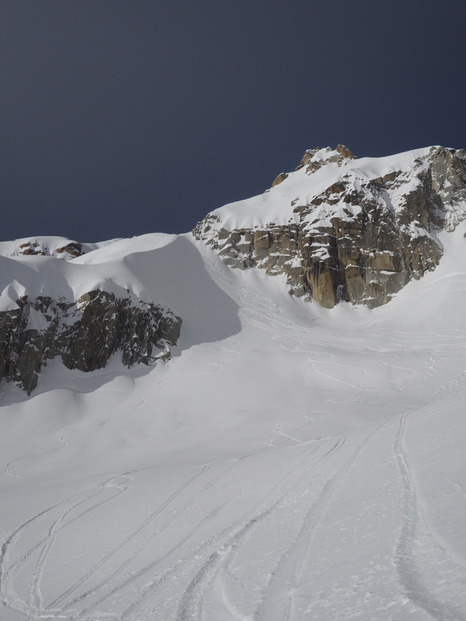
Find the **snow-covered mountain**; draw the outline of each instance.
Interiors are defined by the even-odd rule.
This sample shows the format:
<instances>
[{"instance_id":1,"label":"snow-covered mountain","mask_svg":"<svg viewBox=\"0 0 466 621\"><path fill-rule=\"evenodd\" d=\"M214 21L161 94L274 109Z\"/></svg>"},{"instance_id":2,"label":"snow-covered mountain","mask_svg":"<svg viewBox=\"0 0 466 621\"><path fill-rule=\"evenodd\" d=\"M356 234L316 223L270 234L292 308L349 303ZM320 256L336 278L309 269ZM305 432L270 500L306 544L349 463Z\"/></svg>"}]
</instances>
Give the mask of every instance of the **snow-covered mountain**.
<instances>
[{"instance_id":1,"label":"snow-covered mountain","mask_svg":"<svg viewBox=\"0 0 466 621\"><path fill-rule=\"evenodd\" d=\"M465 152L435 147L386 158L354 160L347 148L308 150L298 171L282 176L263 196L224 207L208 215L191 235L154 234L90 245L59 238L27 239L0 243L0 311L2 370L0 432L0 621L49 619L133 621L359 619L466 619L466 479L464 393L466 378L466 333L462 311L466 302Z\"/></svg>"},{"instance_id":2,"label":"snow-covered mountain","mask_svg":"<svg viewBox=\"0 0 466 621\"><path fill-rule=\"evenodd\" d=\"M452 230L466 215L466 151L440 147L415 150L395 157L355 159L350 150L341 145L335 148L308 150L294 173L281 173L264 195L223 207L207 215L194 231L197 238L214 247L227 265L242 269L258 266L270 274L285 274L292 294L310 297L329 309L342 300L374 307L385 303L412 278L418 278L437 265L442 254L442 247L437 234L443 230Z\"/></svg>"}]
</instances>

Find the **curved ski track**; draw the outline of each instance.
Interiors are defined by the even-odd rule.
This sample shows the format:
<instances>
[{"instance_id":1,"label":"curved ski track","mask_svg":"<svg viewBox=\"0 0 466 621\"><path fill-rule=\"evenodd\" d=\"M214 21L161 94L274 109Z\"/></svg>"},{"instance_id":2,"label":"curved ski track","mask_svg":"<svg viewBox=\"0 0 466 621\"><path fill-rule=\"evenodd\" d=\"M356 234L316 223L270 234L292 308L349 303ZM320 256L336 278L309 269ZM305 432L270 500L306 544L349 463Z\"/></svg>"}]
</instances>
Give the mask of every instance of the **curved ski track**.
<instances>
[{"instance_id":1,"label":"curved ski track","mask_svg":"<svg viewBox=\"0 0 466 621\"><path fill-rule=\"evenodd\" d=\"M131 489L136 477L159 466L149 464L142 470L132 470L112 475L35 513L5 537L0 549L0 594L3 606L30 621L65 619L72 621L160 621L251 621L295 621L298 617L295 586L304 581L304 564L311 559L314 541L351 470L378 431L388 423L372 425L365 435L300 439L300 431L312 425L311 412L292 410L272 431L273 437L261 453L198 465L195 472L188 465L182 481L165 499L154 500L149 512L124 533L110 540L108 547L54 596L48 596L42 586L54 551L61 546L60 537L72 524L83 523L83 530L102 507L111 513ZM409 412L401 415L392 448L400 474L402 502L401 528L393 558L403 593L415 607L438 621L466 621L466 606L461 590L466 581L466 569L449 556L426 520L405 444L405 431ZM283 318L277 305L243 285L240 314L242 321L271 335L283 349L303 355L313 374L328 382L340 384L346 395L358 403L369 391L364 382L368 371L363 367L343 363L329 349L326 335ZM370 345L349 334L332 334L332 347L347 354L358 353L362 347L386 356L376 362L389 368L394 384L413 379L420 371L387 362L391 352L403 349L405 335L401 331L389 333L386 344ZM248 546L257 544L282 525L282 548L270 551L256 589L248 583L248 572L237 560L247 555ZM436 583L423 560L427 558L443 563L458 589L458 596ZM465 340L449 334L429 335L430 343L438 343L437 354L448 356L451 346L466 348ZM250 492L246 489L242 503L229 495L229 483L255 475L261 483ZM239 339L230 337L221 343L195 346L202 352L222 350L230 361L243 355L235 349ZM283 472L271 481L266 475L269 457L286 456ZM222 365L210 360L191 374L221 372ZM20 476L10 471L11 466L28 455L11 460L4 468L5 475L18 480ZM212 262L216 278L227 290L230 285ZM278 585L287 585L287 598L274 597ZM175 527L179 535L176 540L164 539L168 532ZM66 434L61 437L57 452L66 448ZM423 347L423 335L418 333L419 348ZM294 419L303 421L301 426L289 423ZM348 371L342 380L340 369Z\"/></svg>"},{"instance_id":2,"label":"curved ski track","mask_svg":"<svg viewBox=\"0 0 466 621\"><path fill-rule=\"evenodd\" d=\"M440 621L466 621L466 598L464 592L466 581L466 567L457 563L447 552L430 528L417 493L415 477L411 469L405 446L405 432L409 413L405 413L400 418L394 445L394 453L401 476L402 488L404 501L400 536L395 555L395 561L404 593L415 604L427 612L430 617ZM429 575L428 567L434 567L444 563L452 581L453 591L443 589L437 582L435 576ZM426 557L430 562L426 564Z\"/></svg>"},{"instance_id":3,"label":"curved ski track","mask_svg":"<svg viewBox=\"0 0 466 621\"><path fill-rule=\"evenodd\" d=\"M193 619L228 618L246 619L228 598L225 585L221 589L222 597L213 611L209 611L206 601L211 596L216 594L215 583L222 580L221 573L232 576L229 568L238 552L245 543L247 537L255 529L260 527L262 522L285 502L291 498L295 501L294 495L297 489L307 481L315 468L336 451L340 449L345 442L345 438L335 439L326 438L313 443L318 443L330 441L330 446L313 462L312 457L318 453L320 446L313 450L311 455L304 453L305 457L282 477L275 485L272 491L267 494L250 514L223 531L223 537L219 539L216 549L205 558L199 569L189 583L181 599L176 617L177 621L187 621ZM306 462L310 462L304 473L296 478L295 471ZM283 488L283 483L292 477L292 486Z\"/></svg>"}]
</instances>

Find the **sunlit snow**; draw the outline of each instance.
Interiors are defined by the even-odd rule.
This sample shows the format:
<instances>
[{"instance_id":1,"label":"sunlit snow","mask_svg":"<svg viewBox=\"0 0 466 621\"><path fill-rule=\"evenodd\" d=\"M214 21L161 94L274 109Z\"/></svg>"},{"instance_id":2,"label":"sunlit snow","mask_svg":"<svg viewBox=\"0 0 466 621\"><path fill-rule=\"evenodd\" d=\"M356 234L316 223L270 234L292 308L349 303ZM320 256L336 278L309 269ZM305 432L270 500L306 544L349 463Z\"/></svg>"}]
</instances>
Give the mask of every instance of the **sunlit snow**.
<instances>
[{"instance_id":1,"label":"sunlit snow","mask_svg":"<svg viewBox=\"0 0 466 621\"><path fill-rule=\"evenodd\" d=\"M213 252L188 236L155 236L114 241L68 263L52 257L2 257L2 300L7 308L15 294L6 287L16 278L15 292L22 286L36 294L48 286L56 295L83 292L87 283L126 290L169 307L183 318L182 336L170 362L125 369L115 360L104 370L89 374L66 370L58 360L48 363L31 398L13 385L3 386L1 411L0 620L159 621L409 620L466 619L466 427L465 412L466 352L466 242L462 225L441 237L446 251L437 269L405 287L388 305L373 310L341 304L331 311L291 297L279 276L272 278L257 270L243 271L226 268Z\"/></svg>"}]
</instances>

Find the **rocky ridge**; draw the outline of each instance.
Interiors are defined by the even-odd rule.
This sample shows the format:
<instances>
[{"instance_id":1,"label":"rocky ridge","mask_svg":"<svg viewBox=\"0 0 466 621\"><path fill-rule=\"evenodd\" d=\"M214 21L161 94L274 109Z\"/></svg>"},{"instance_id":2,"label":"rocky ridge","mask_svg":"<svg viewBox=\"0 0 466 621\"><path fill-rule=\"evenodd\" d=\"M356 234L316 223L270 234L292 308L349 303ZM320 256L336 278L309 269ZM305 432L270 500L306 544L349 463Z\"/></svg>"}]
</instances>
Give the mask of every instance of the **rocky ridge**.
<instances>
[{"instance_id":1,"label":"rocky ridge","mask_svg":"<svg viewBox=\"0 0 466 621\"><path fill-rule=\"evenodd\" d=\"M264 195L221 208L207 215L193 230L193 236L214 249L225 264L238 269L260 268L272 275L284 274L291 294L311 298L324 307L329 308L342 301L374 307L384 304L412 279L420 278L426 271L434 269L442 257L442 247L437 234L444 230L451 231L466 215L466 151L436 147L417 150L391 158L365 158L358 161L347 147L340 145L334 150L330 148L307 150L294 173L281 173Z\"/></svg>"},{"instance_id":2,"label":"rocky ridge","mask_svg":"<svg viewBox=\"0 0 466 621\"><path fill-rule=\"evenodd\" d=\"M17 240L10 242L0 242L0 255L11 257L32 256L50 256L66 260L70 260L83 255L86 251L86 247L92 248L93 244L84 244L64 238L56 237L50 237L48 238L26 238Z\"/></svg>"},{"instance_id":3,"label":"rocky ridge","mask_svg":"<svg viewBox=\"0 0 466 621\"><path fill-rule=\"evenodd\" d=\"M26 295L17 300L17 308L0 312L0 379L15 383L29 395L37 385L40 372L50 359L59 357L67 368L87 372L104 368L112 355L119 353L124 366L130 367L138 363L149 365L159 359L166 360L171 356L170 346L175 345L179 337L182 320L170 311L151 302L145 303L130 297L122 298L102 290L92 290L82 295L75 301L67 301L63 298L55 300L47 296L40 296L30 300Z\"/></svg>"},{"instance_id":4,"label":"rocky ridge","mask_svg":"<svg viewBox=\"0 0 466 621\"><path fill-rule=\"evenodd\" d=\"M265 194L220 208L207 215L193 230L193 237L215 250L225 264L235 269L263 269L267 274L284 277L290 293L329 308L342 301L374 307L387 303L402 287L438 265L444 251L438 235L443 231L452 231L466 216L466 151L433 147L384 158L356 158L347 147L340 145L335 149L309 149L294 172L279 174ZM0 242L0 257L4 257L2 304L0 312L0 381L13 382L30 394L36 388L41 370L54 358L60 358L67 368L87 372L105 367L112 355L119 355L127 368L139 363L147 364L170 358L170 348L178 342L182 320L171 311L151 301L142 302L128 284L125 240L86 244L55 237ZM135 256L145 248L163 247L169 240L149 235L142 245L139 240ZM122 252L117 285L106 265ZM148 299L158 299L156 281ZM145 291L142 281L137 290ZM71 287L67 277L74 279Z\"/></svg>"}]
</instances>

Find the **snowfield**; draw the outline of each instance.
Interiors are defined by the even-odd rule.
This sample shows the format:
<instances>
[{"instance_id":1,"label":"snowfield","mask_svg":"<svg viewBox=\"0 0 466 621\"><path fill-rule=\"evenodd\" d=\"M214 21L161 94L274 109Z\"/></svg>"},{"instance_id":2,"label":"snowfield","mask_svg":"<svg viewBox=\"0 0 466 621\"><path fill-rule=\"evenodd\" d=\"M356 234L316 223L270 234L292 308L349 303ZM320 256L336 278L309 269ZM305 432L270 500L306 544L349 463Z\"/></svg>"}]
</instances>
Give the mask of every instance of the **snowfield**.
<instances>
[{"instance_id":1,"label":"snowfield","mask_svg":"<svg viewBox=\"0 0 466 621\"><path fill-rule=\"evenodd\" d=\"M138 296L167 306L183 318L182 335L171 362L128 370L115 361L103 371L87 374L65 369L59 360L48 364L31 398L14 386L2 384L0 433L0 620L151 621L466 620L466 428L465 405L466 366L466 254L465 225L442 237L446 252L437 270L406 286L388 305L373 310L342 304L329 311L290 296L280 277L269 277L259 270L235 271L223 265L214 252L187 236L154 235L98 245L87 254L66 263L54 257L2 257L2 298L6 309L16 293L5 287L13 280L37 294L44 282L56 291L83 291L86 284L132 290Z\"/></svg>"}]
</instances>

